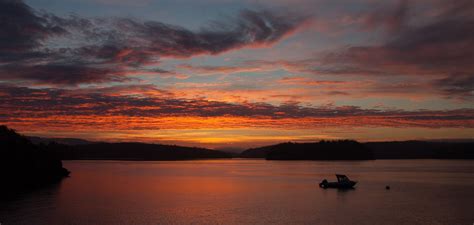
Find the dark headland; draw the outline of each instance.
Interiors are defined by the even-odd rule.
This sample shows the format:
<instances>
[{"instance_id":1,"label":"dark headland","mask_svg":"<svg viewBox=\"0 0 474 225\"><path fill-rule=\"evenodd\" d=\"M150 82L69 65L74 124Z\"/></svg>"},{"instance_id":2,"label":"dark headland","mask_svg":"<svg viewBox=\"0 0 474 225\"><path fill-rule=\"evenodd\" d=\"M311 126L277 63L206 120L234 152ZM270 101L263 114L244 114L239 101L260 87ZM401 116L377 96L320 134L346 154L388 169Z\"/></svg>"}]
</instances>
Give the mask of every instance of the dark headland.
<instances>
[{"instance_id":1,"label":"dark headland","mask_svg":"<svg viewBox=\"0 0 474 225\"><path fill-rule=\"evenodd\" d=\"M90 142L79 139L49 139L34 137L27 137L19 134L6 126L0 125L0 178L2 182L2 190L6 190L4 193L18 192L31 190L38 187L55 183L68 176L70 171L63 167L61 160L92 160L96 159L117 160L182 160L201 159L232 158L231 154L224 152L201 148L154 144L138 143L102 143Z\"/></svg>"},{"instance_id":2,"label":"dark headland","mask_svg":"<svg viewBox=\"0 0 474 225\"><path fill-rule=\"evenodd\" d=\"M0 126L0 177L2 185L3 194L6 193L15 192L32 189L32 188L53 183L54 183L69 175L69 171L62 166L62 161L49 151L47 146L43 145L35 145L25 137L8 128L5 126Z\"/></svg>"}]
</instances>

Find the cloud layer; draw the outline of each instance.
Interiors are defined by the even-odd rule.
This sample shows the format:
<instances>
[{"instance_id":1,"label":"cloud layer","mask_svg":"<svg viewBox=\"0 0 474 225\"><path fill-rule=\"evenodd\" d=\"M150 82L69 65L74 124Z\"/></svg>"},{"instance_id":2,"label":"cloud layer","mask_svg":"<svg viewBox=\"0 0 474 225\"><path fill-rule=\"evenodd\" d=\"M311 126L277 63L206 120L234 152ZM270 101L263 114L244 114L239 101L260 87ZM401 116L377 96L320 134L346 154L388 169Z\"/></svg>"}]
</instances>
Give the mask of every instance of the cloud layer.
<instances>
[{"instance_id":1,"label":"cloud layer","mask_svg":"<svg viewBox=\"0 0 474 225\"><path fill-rule=\"evenodd\" d=\"M116 87L112 89L84 89L76 90L54 89L38 89L10 86L0 86L0 96L4 99L0 108L0 122L4 123L37 120L41 121L46 120L53 125L55 119L78 117L88 117L94 119L80 122L93 124L109 118L118 117L127 120L134 118L140 120L145 126L158 118L164 120L168 118L184 118L174 120L175 126L168 124L166 128L171 129L186 126L186 117L209 118L234 118L228 121L223 120L218 124L213 125L223 128L241 127L237 120L252 121L253 125L245 123L245 125L264 127L282 126L286 128L297 127L332 127L337 126L364 127L430 127L434 128L447 127L459 127L474 128L474 110L470 109L442 110L421 110L411 111L392 109L365 109L354 106L343 106L325 105L317 107L307 107L301 106L296 103L289 103L276 106L264 103L246 103L236 104L200 99L185 99L179 98L168 92L145 85ZM78 122L71 119L71 124Z\"/></svg>"},{"instance_id":2,"label":"cloud layer","mask_svg":"<svg viewBox=\"0 0 474 225\"><path fill-rule=\"evenodd\" d=\"M438 6L441 10L426 22L415 25L404 23L409 5L405 2L400 7L400 14L394 18L389 19L390 26L398 28L396 33L391 33L383 44L376 46L353 46L327 54L322 59L323 66L317 68L313 68L315 72L330 74L353 74L377 76L391 75L400 76L423 76L436 87L446 96L468 98L474 97L474 48L474 2L461 0L450 3L445 2Z\"/></svg>"},{"instance_id":3,"label":"cloud layer","mask_svg":"<svg viewBox=\"0 0 474 225\"><path fill-rule=\"evenodd\" d=\"M20 81L24 80L42 84L62 84L71 85L87 83L120 82L126 80L128 74L149 73L143 67L151 64L158 65L160 57L187 57L203 54L217 54L238 48L271 45L301 26L307 20L308 16L292 15L268 11L262 11L242 10L235 18L222 18L213 22L209 26L196 31L189 30L184 28L155 21L143 21L127 18L103 18L91 19L72 16L65 18L46 13L36 11L21 1L11 0L0 0L0 28L0 80L9 81Z\"/></svg>"},{"instance_id":4,"label":"cloud layer","mask_svg":"<svg viewBox=\"0 0 474 225\"><path fill-rule=\"evenodd\" d=\"M407 80L414 79L423 80L424 84L419 87L431 87L438 96L472 101L474 97L474 35L474 2L466 0L449 2L443 1L438 3L429 1L423 6L429 9L422 12L427 15L415 15L416 2L400 1L396 8L389 4L390 8L380 7L375 8L368 12L352 15L350 22L352 29L359 28L361 32L380 36L373 43L351 44L318 52L311 57L297 60L282 59L278 60L250 60L236 67L234 71L259 71L278 68L297 74L309 74L317 76L333 76L339 79L345 77L349 80L360 79L377 79L386 81L396 77ZM217 67L213 68L205 68L206 72L231 71L232 67L225 68ZM399 92L409 92L409 89L400 88ZM203 68L198 68L197 72L202 72ZM383 87L383 82L379 85Z\"/></svg>"}]
</instances>

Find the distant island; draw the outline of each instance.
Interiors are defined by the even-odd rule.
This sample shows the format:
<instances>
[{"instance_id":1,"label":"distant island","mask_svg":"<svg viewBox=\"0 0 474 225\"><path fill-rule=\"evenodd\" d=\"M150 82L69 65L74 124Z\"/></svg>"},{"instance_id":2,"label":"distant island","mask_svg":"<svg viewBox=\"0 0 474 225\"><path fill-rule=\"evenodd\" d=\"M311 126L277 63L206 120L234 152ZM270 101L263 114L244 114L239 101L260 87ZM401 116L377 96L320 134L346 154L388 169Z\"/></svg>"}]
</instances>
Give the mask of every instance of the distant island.
<instances>
[{"instance_id":1,"label":"distant island","mask_svg":"<svg viewBox=\"0 0 474 225\"><path fill-rule=\"evenodd\" d=\"M2 184L2 190L6 190L7 192L27 190L39 186L56 182L69 175L69 171L63 167L60 159L50 152L47 146L34 144L28 139L5 126L0 126L0 177Z\"/></svg>"},{"instance_id":2,"label":"distant island","mask_svg":"<svg viewBox=\"0 0 474 225\"><path fill-rule=\"evenodd\" d=\"M252 148L242 152L239 157L244 158L264 158L268 160L358 160L381 159L474 159L474 142L465 142L461 143L449 142L406 141L388 142L375 142L361 143L350 140L338 140L334 141L323 141L311 143L294 143L290 142L256 148Z\"/></svg>"},{"instance_id":3,"label":"distant island","mask_svg":"<svg viewBox=\"0 0 474 225\"><path fill-rule=\"evenodd\" d=\"M394 141L390 142L372 142L364 143L368 148L372 150L376 159L474 159L474 142L454 142L432 141Z\"/></svg>"},{"instance_id":4,"label":"distant island","mask_svg":"<svg viewBox=\"0 0 474 225\"><path fill-rule=\"evenodd\" d=\"M339 140L337 141L323 141L311 143L291 143L291 142L251 149L242 152L240 156L244 158L265 158L268 160L367 160L374 159L373 153L364 145L358 142L350 140Z\"/></svg>"}]
</instances>

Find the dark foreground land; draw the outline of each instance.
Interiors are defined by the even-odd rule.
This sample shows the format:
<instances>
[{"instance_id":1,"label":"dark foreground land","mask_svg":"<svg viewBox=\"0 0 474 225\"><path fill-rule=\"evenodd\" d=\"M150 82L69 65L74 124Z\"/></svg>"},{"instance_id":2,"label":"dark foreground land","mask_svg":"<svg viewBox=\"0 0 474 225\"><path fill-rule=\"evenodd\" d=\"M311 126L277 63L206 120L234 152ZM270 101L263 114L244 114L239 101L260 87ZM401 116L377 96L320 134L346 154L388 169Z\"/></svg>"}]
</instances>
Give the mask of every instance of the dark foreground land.
<instances>
[{"instance_id":1,"label":"dark foreground land","mask_svg":"<svg viewBox=\"0 0 474 225\"><path fill-rule=\"evenodd\" d=\"M46 145L36 145L29 141L27 138L4 126L0 126L0 178L3 192L0 194L14 192L25 191L36 187L54 183L69 175L69 171L62 166L61 160L49 151Z\"/></svg>"}]
</instances>

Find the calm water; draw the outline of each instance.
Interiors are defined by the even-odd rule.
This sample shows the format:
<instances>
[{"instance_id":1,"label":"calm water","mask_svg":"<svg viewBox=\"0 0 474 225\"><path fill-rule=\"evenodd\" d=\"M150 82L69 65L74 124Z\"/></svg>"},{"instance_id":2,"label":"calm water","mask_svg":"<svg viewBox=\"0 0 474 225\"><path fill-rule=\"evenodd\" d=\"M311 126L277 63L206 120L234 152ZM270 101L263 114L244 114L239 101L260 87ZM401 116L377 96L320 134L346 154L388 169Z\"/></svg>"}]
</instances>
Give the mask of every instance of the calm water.
<instances>
[{"instance_id":1,"label":"calm water","mask_svg":"<svg viewBox=\"0 0 474 225\"><path fill-rule=\"evenodd\" d=\"M0 221L1 225L16 224L76 224L80 225L101 224L368 224L462 224L471 225L474 221L474 161L406 160L346 162L283 162L259 160L234 160L177 161L167 162L87 161L65 161L65 167L72 171L72 177L63 180L60 184L34 192L12 201L0 203ZM335 179L334 172L343 173L360 182L355 190L345 191L319 189L317 183L324 178ZM385 185L391 185L391 190L385 190Z\"/></svg>"}]
</instances>

